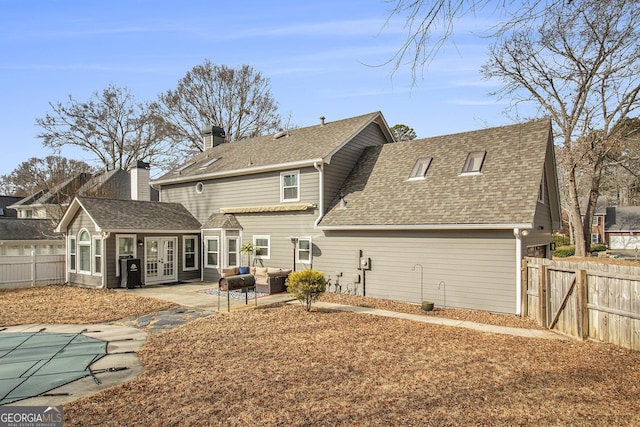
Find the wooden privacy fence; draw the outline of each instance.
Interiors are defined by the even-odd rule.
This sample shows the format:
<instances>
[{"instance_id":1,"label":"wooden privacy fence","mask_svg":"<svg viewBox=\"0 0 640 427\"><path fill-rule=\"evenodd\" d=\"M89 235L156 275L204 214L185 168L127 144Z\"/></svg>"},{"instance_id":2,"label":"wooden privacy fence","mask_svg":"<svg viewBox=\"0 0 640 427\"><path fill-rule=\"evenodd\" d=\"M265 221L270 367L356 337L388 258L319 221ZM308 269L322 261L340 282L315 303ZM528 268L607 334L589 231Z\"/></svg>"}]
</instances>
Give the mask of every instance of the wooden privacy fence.
<instances>
[{"instance_id":1,"label":"wooden privacy fence","mask_svg":"<svg viewBox=\"0 0 640 427\"><path fill-rule=\"evenodd\" d=\"M4 256L0 257L0 289L5 288L15 288L39 285L45 285L63 283L65 282L65 255L39 255L33 254L30 256Z\"/></svg>"},{"instance_id":2,"label":"wooden privacy fence","mask_svg":"<svg viewBox=\"0 0 640 427\"><path fill-rule=\"evenodd\" d=\"M536 320L541 325L568 335L582 339L591 338L635 350L640 350L640 267L617 265L594 262L582 262L564 261L535 258L525 258L523 265L522 315Z\"/></svg>"}]
</instances>

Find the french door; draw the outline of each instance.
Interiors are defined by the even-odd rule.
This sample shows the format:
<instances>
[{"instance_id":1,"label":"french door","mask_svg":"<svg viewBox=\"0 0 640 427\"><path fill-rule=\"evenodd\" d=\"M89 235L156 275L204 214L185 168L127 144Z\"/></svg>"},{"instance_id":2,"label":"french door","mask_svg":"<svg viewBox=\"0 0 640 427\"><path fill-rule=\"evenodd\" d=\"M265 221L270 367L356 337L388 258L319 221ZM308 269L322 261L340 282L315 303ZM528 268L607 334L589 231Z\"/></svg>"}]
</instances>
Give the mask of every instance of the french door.
<instances>
[{"instance_id":1,"label":"french door","mask_svg":"<svg viewBox=\"0 0 640 427\"><path fill-rule=\"evenodd\" d=\"M164 283L177 281L177 259L176 255L177 247L177 237L147 237L145 240L145 270L146 274L145 283Z\"/></svg>"}]
</instances>

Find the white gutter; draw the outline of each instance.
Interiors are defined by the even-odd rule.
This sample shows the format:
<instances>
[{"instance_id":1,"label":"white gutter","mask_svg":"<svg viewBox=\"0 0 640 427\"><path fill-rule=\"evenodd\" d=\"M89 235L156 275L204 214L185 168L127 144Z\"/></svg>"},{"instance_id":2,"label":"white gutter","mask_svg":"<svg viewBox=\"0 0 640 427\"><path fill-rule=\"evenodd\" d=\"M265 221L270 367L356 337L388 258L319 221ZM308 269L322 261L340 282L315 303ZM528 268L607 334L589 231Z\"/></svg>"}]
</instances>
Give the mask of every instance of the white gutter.
<instances>
[{"instance_id":1,"label":"white gutter","mask_svg":"<svg viewBox=\"0 0 640 427\"><path fill-rule=\"evenodd\" d=\"M516 274L516 306L515 315L521 315L522 284L522 241L521 237L528 235L528 228L522 229L516 227L512 230L515 238L516 250L516 266L515 270Z\"/></svg>"},{"instance_id":2,"label":"white gutter","mask_svg":"<svg viewBox=\"0 0 640 427\"><path fill-rule=\"evenodd\" d=\"M178 175L174 178L168 178L152 181L151 186L159 185L203 180L246 175L280 170L292 168L296 168L308 166L313 166L318 163L322 163L324 160L321 158L317 159L309 159L301 161L253 167L232 170L228 171L205 174L188 175L182 176Z\"/></svg>"},{"instance_id":3,"label":"white gutter","mask_svg":"<svg viewBox=\"0 0 640 427\"><path fill-rule=\"evenodd\" d=\"M314 167L319 173L319 205L318 203L319 210L319 214L317 218L314 223L314 227L317 227L324 215L324 165L322 162L318 163L319 162L314 162Z\"/></svg>"},{"instance_id":4,"label":"white gutter","mask_svg":"<svg viewBox=\"0 0 640 427\"><path fill-rule=\"evenodd\" d=\"M523 223L519 224L427 224L405 225L400 224L396 225L338 225L334 226L330 225L319 226L318 228L322 230L335 231L349 231L353 230L360 231L399 230L494 230L523 229L528 229L532 228L532 224L528 223Z\"/></svg>"}]
</instances>

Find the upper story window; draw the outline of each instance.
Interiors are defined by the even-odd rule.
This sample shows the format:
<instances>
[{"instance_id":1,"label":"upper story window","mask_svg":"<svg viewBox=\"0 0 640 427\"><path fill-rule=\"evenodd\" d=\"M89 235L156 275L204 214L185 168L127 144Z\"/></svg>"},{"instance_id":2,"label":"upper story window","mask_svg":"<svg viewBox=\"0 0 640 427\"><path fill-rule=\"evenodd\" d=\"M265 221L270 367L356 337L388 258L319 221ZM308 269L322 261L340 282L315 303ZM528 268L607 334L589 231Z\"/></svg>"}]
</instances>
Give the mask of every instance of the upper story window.
<instances>
[{"instance_id":1,"label":"upper story window","mask_svg":"<svg viewBox=\"0 0 640 427\"><path fill-rule=\"evenodd\" d=\"M281 187L281 202L298 201L300 200L300 175L299 171L294 171L290 172L285 172L281 173L280 177Z\"/></svg>"},{"instance_id":2,"label":"upper story window","mask_svg":"<svg viewBox=\"0 0 640 427\"><path fill-rule=\"evenodd\" d=\"M481 170L485 157L487 151L476 151L474 152L470 152L468 155L462 170L462 174L480 174Z\"/></svg>"},{"instance_id":3,"label":"upper story window","mask_svg":"<svg viewBox=\"0 0 640 427\"><path fill-rule=\"evenodd\" d=\"M33 210L31 209L23 209L25 210L20 210L20 217L23 218L32 218L33 216Z\"/></svg>"},{"instance_id":4,"label":"upper story window","mask_svg":"<svg viewBox=\"0 0 640 427\"><path fill-rule=\"evenodd\" d=\"M411 180L415 180L424 179L426 175L428 169L432 161L432 158L423 158L417 160L414 166L408 179Z\"/></svg>"}]
</instances>

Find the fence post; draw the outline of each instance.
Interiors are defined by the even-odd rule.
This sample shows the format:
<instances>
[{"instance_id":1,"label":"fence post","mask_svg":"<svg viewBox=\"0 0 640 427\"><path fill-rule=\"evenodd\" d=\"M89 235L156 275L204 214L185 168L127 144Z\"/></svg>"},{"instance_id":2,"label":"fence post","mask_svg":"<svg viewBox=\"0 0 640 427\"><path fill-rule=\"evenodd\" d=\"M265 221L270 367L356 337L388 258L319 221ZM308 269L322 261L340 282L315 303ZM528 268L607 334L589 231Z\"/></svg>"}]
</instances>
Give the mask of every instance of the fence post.
<instances>
[{"instance_id":1,"label":"fence post","mask_svg":"<svg viewBox=\"0 0 640 427\"><path fill-rule=\"evenodd\" d=\"M521 264L521 318L528 318L528 299L529 301L528 294L528 261L526 257Z\"/></svg>"},{"instance_id":2,"label":"fence post","mask_svg":"<svg viewBox=\"0 0 640 427\"><path fill-rule=\"evenodd\" d=\"M35 286L37 280L36 275L37 268L36 257L36 251L32 249L31 254L31 275L32 281L30 285Z\"/></svg>"},{"instance_id":3,"label":"fence post","mask_svg":"<svg viewBox=\"0 0 640 427\"><path fill-rule=\"evenodd\" d=\"M578 337L583 340L587 339L589 332L588 303L587 270L577 270L576 272L577 308L577 329Z\"/></svg>"},{"instance_id":4,"label":"fence post","mask_svg":"<svg viewBox=\"0 0 640 427\"><path fill-rule=\"evenodd\" d=\"M539 309L539 315L540 321L545 328L548 327L547 310L547 266L540 264L539 269L538 293Z\"/></svg>"}]
</instances>

